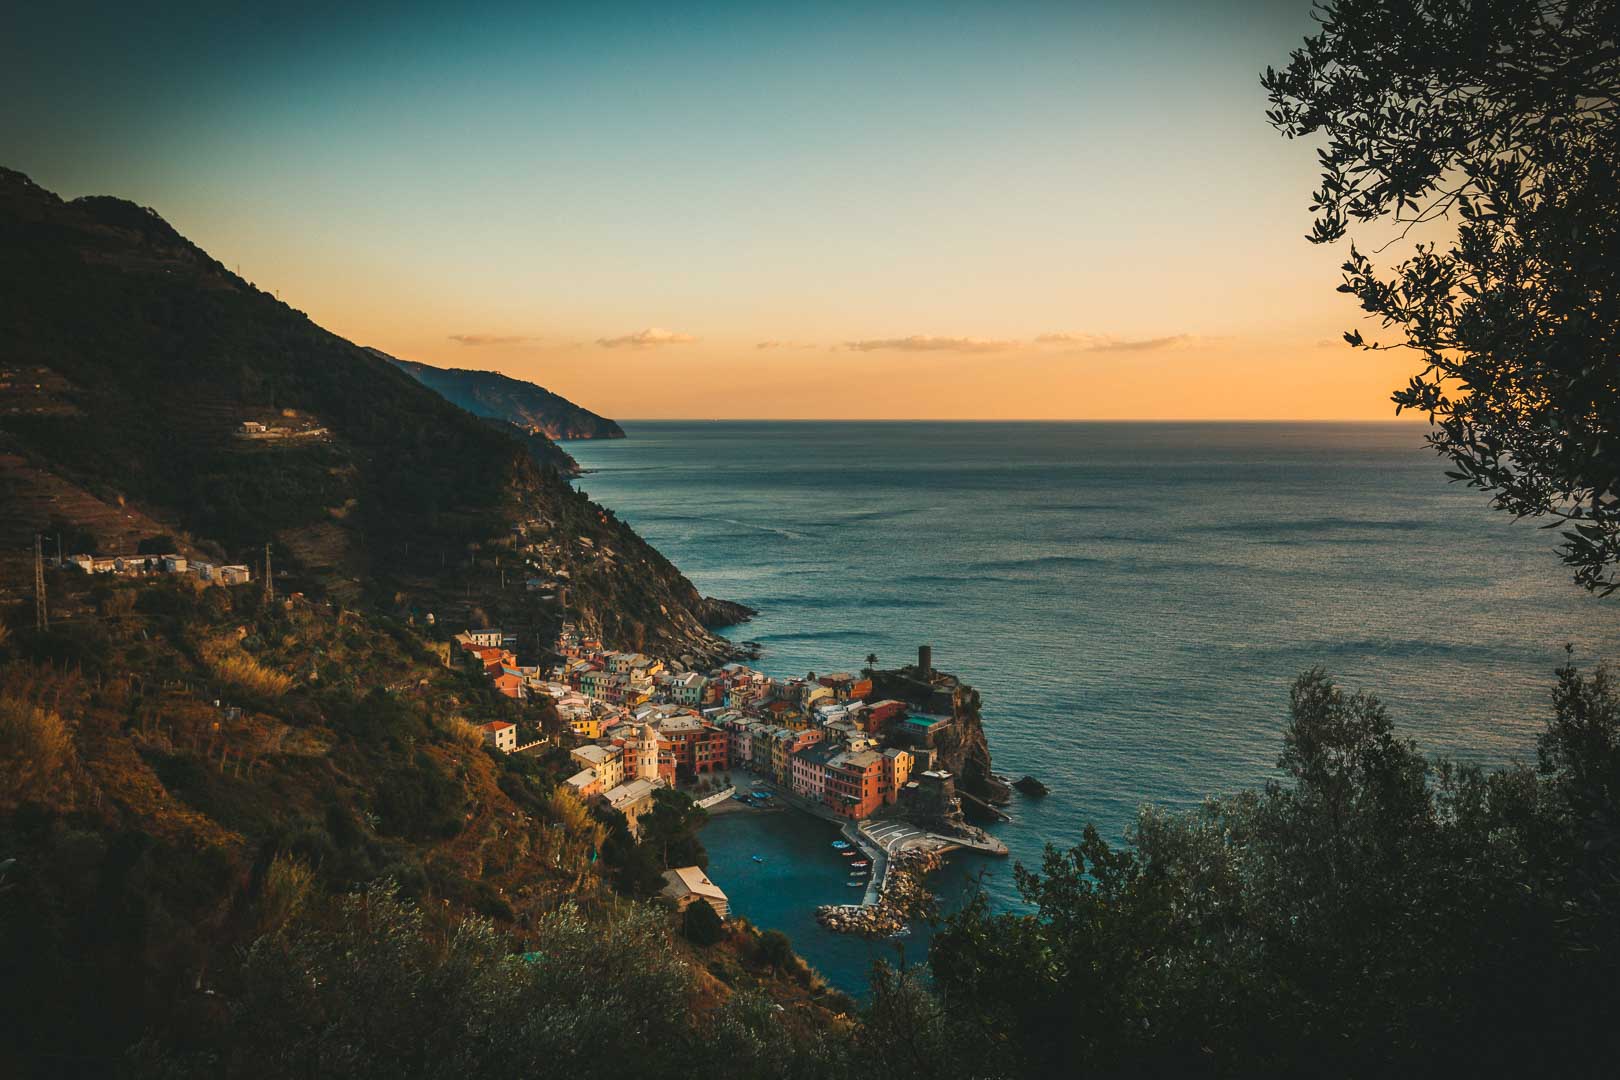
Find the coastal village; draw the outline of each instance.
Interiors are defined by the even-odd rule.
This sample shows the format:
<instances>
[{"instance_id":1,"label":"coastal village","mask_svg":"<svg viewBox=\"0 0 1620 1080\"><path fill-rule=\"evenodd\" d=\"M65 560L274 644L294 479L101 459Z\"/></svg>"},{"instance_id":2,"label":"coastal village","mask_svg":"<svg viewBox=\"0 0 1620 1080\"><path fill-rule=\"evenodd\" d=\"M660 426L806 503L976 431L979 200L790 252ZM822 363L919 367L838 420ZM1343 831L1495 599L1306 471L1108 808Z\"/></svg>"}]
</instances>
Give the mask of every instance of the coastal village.
<instances>
[{"instance_id":1,"label":"coastal village","mask_svg":"<svg viewBox=\"0 0 1620 1080\"><path fill-rule=\"evenodd\" d=\"M520 701L543 695L551 700L568 732L575 772L563 786L585 803L599 802L622 814L633 833L661 787L687 789L702 807L730 800L757 806L777 801L840 825L844 838L834 843L860 870L865 889L862 904L830 905L817 913L828 928L865 933L901 933L907 910L922 890L914 877L938 865L939 855L958 846L1004 855L1005 847L964 821L953 775L939 763L937 743L952 718L918 713L899 700L876 698L871 671L775 678L737 662L700 673L642 653L611 651L571 623L563 624L554 648L558 658L550 667L519 665L513 637L495 629L462 631L452 640L468 662L481 668L499 694ZM539 744L519 745L516 724L494 720L482 726L486 742L501 753L525 752ZM697 867L668 870L666 893L678 904L691 899ZM924 681L934 678L930 648L921 646L916 671ZM745 793L728 782L735 771L757 777ZM712 903L725 904L724 893L703 877Z\"/></svg>"},{"instance_id":2,"label":"coastal village","mask_svg":"<svg viewBox=\"0 0 1620 1080\"><path fill-rule=\"evenodd\" d=\"M828 929L872 935L896 935L929 899L921 880L951 850L963 848L1004 856L1005 846L965 820L955 775L942 763L939 743L956 720L877 693L873 669L776 678L738 661L695 671L681 661L609 649L600 640L565 621L546 664L524 665L518 661L516 636L497 629L469 629L454 635L451 646L503 696L518 702L550 701L562 732L520 743L520 727L510 720L489 721L480 728L485 742L498 753L550 752L560 743L575 769L560 785L583 803L616 811L634 837L661 789L682 790L704 809L732 801L751 808L791 808L837 824L843 837L832 845L851 862L850 886L864 889L859 903L825 905L816 914ZM56 562L90 575L129 578L183 577L202 585L247 585L257 576L248 565L205 562L175 552L57 556ZM701 898L725 918L730 900L699 866L665 870L665 895L679 908ZM957 680L934 671L929 645L905 673L913 683L948 697ZM753 778L746 785L732 782L736 773Z\"/></svg>"}]
</instances>

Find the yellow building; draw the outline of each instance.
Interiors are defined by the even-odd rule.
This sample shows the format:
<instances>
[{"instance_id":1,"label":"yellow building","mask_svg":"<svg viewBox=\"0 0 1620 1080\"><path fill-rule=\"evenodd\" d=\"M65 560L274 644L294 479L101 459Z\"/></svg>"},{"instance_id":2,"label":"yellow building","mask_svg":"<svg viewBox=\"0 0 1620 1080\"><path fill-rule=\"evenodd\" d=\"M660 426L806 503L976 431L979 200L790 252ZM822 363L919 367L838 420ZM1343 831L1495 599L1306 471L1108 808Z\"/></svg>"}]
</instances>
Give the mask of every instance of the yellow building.
<instances>
[{"instance_id":1,"label":"yellow building","mask_svg":"<svg viewBox=\"0 0 1620 1080\"><path fill-rule=\"evenodd\" d=\"M623 783L625 763L623 754L618 747L605 747L591 745L577 748L571 752L571 758L583 768L594 770L604 790L614 788Z\"/></svg>"},{"instance_id":2,"label":"yellow building","mask_svg":"<svg viewBox=\"0 0 1620 1080\"><path fill-rule=\"evenodd\" d=\"M570 727L575 735L589 740L596 740L602 737L605 721L601 716L588 713L575 716L570 722Z\"/></svg>"}]
</instances>

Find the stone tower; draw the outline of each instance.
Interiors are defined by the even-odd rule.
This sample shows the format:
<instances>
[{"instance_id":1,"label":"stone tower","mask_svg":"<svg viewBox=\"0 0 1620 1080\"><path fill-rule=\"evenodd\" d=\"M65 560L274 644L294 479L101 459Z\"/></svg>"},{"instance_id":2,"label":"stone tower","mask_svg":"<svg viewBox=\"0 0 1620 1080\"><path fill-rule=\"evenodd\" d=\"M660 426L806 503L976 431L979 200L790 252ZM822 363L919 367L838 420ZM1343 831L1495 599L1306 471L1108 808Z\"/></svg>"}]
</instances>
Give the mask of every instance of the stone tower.
<instances>
[{"instance_id":1,"label":"stone tower","mask_svg":"<svg viewBox=\"0 0 1620 1080\"><path fill-rule=\"evenodd\" d=\"M659 774L658 767L658 737L650 724L643 724L634 740L630 743L632 779L656 780Z\"/></svg>"},{"instance_id":2,"label":"stone tower","mask_svg":"<svg viewBox=\"0 0 1620 1080\"><path fill-rule=\"evenodd\" d=\"M918 659L917 666L920 678L925 681L931 680L932 664L931 645L925 645L918 646Z\"/></svg>"}]
</instances>

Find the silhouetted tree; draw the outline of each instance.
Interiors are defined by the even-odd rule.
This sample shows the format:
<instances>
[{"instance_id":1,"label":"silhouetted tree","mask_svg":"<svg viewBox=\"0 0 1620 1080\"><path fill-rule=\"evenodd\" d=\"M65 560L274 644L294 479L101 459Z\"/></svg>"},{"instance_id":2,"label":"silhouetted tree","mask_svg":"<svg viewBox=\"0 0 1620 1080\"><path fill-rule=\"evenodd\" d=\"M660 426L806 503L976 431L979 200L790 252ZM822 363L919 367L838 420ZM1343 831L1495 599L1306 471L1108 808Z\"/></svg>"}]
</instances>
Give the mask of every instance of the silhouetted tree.
<instances>
[{"instance_id":1,"label":"silhouetted tree","mask_svg":"<svg viewBox=\"0 0 1620 1080\"><path fill-rule=\"evenodd\" d=\"M1620 1003L1613 972L1620 953L1620 697L1606 671L1585 677L1571 666L1561 670L1538 771L1520 765L1493 772L1424 759L1397 737L1383 707L1370 696L1345 694L1318 670L1296 681L1279 765L1289 780L1214 800L1186 815L1145 808L1122 849L1108 845L1092 827L1069 852L1049 848L1038 872L1016 868L1017 886L1031 910L993 914L982 896L947 921L932 941L930 961L947 1016L996 1049L972 1071L997 1075L1399 1075L1443 1054L1453 1070L1486 1074L1547 1070L1582 1076L1620 1055L1620 1034L1608 1019Z\"/></svg>"},{"instance_id":2,"label":"silhouetted tree","mask_svg":"<svg viewBox=\"0 0 1620 1080\"><path fill-rule=\"evenodd\" d=\"M1423 367L1392 400L1431 417L1430 444L1456 465L1450 476L1491 494L1496 508L1565 525L1562 554L1580 584L1606 594L1620 586L1620 181L1620 5L1611 0L1334 0L1317 6L1321 29L1292 54L1287 68L1265 72L1272 124L1290 138L1318 138L1323 183L1313 196L1313 243L1337 242L1354 223L1393 222L1398 242L1412 235L1417 245L1405 260L1385 269L1352 244L1341 287L1392 333L1390 341L1368 342L1357 329L1344 336L1355 347L1411 349Z\"/></svg>"}]
</instances>

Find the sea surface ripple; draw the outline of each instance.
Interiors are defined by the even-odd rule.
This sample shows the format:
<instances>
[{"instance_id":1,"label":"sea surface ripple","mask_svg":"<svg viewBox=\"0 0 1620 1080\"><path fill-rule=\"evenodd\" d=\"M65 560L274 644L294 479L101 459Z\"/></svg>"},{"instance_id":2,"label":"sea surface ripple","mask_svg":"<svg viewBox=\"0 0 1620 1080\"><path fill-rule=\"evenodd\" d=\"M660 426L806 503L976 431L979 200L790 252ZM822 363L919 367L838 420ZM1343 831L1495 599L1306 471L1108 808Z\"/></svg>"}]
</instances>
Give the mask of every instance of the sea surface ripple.
<instances>
[{"instance_id":1,"label":"sea surface ripple","mask_svg":"<svg viewBox=\"0 0 1620 1080\"><path fill-rule=\"evenodd\" d=\"M708 594L743 602L762 613L730 634L765 646L760 668L779 675L859 669L870 651L886 666L911 661L918 643L932 643L936 664L979 687L997 771L1040 776L1054 792L1045 801L1018 800L998 834L1025 863L1037 861L1044 843L1073 844L1087 822L1120 839L1143 802L1179 808L1274 777L1290 681L1303 670L1321 665L1347 688L1372 691L1387 704L1399 732L1428 753L1488 764L1531 759L1566 643L1582 664L1620 656L1616 601L1601 602L1574 588L1554 552L1555 535L1489 510L1482 495L1448 484L1419 424L626 422L627 440L568 443L587 473L578 484L629 522ZM740 846L714 843L716 875L763 878L755 906L792 925L797 945L840 985L860 985L869 951L817 939L791 911L841 896L842 879L786 897ZM1006 865L960 859L957 874L982 871L993 903L1017 903ZM737 823L716 831L758 845L760 826ZM733 905L749 912L747 887Z\"/></svg>"}]
</instances>

